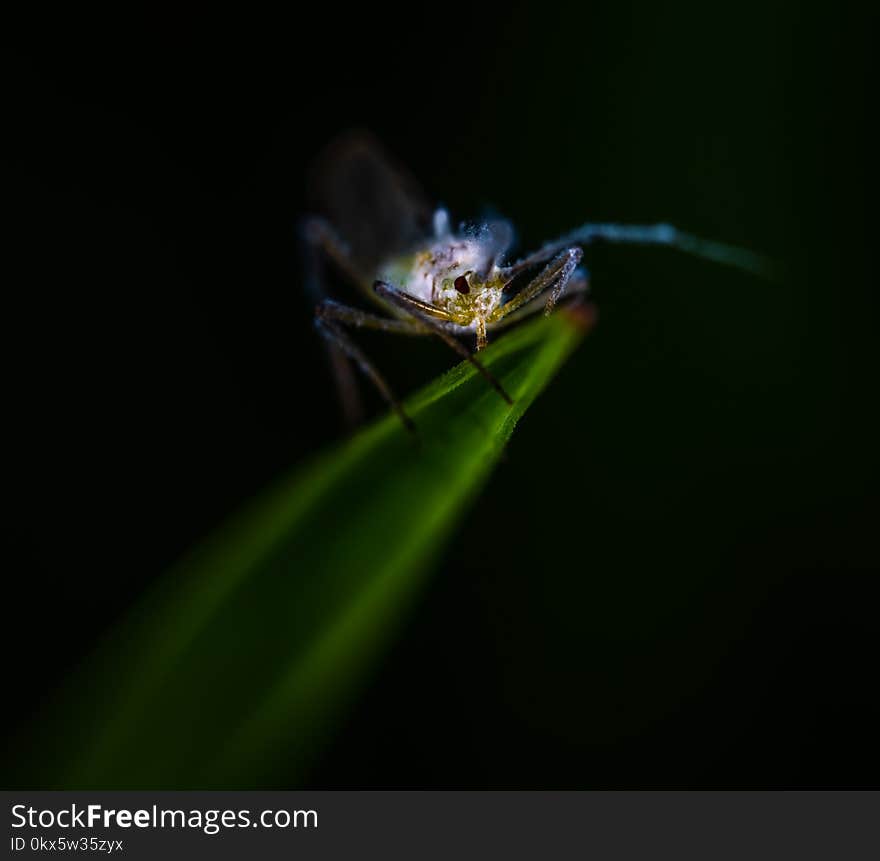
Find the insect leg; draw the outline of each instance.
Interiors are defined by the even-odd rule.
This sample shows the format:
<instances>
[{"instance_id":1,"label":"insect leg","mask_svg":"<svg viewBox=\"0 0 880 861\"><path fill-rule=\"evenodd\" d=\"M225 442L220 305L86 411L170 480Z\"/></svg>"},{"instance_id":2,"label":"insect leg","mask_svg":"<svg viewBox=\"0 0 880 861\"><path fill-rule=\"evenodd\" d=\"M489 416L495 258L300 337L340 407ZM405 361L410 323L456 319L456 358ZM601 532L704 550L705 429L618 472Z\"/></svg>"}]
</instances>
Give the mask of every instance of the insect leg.
<instances>
[{"instance_id":1,"label":"insect leg","mask_svg":"<svg viewBox=\"0 0 880 861\"><path fill-rule=\"evenodd\" d=\"M328 221L317 217L308 217L300 224L300 232L303 248L305 288L314 300L323 300L327 293L325 288L326 268L328 262L353 285L375 302L376 298L370 287L369 279L363 276L349 254L348 248ZM330 338L325 338L328 356L339 395L346 424L353 427L363 418L363 409L353 369L340 345Z\"/></svg>"},{"instance_id":2,"label":"insect leg","mask_svg":"<svg viewBox=\"0 0 880 861\"><path fill-rule=\"evenodd\" d=\"M351 326L414 336L429 334L429 330L417 321L409 319L405 320L388 318L383 317L354 308L326 298L316 307L316 317L320 319L328 319Z\"/></svg>"},{"instance_id":3,"label":"insect leg","mask_svg":"<svg viewBox=\"0 0 880 861\"><path fill-rule=\"evenodd\" d=\"M635 244L668 246L719 263L739 268L768 278L773 274L774 266L765 258L749 250L702 238L681 231L669 224L639 225L588 223L548 244L502 271L505 277L512 277L518 273L547 260L566 247L574 245L584 246L597 241Z\"/></svg>"},{"instance_id":4,"label":"insect leg","mask_svg":"<svg viewBox=\"0 0 880 861\"><path fill-rule=\"evenodd\" d=\"M378 295L406 313L414 317L464 359L470 362L476 369L493 387L509 405L513 402L500 383L468 349L458 341L444 323L453 323L452 318L442 309L418 299L382 281L375 281L374 289Z\"/></svg>"},{"instance_id":5,"label":"insect leg","mask_svg":"<svg viewBox=\"0 0 880 861\"><path fill-rule=\"evenodd\" d=\"M549 289L550 293L545 304L545 312L549 315L575 271L582 257L582 250L576 246L567 249L553 258L535 278L507 302L497 308L489 315L487 322L494 323L525 305Z\"/></svg>"},{"instance_id":6,"label":"insect leg","mask_svg":"<svg viewBox=\"0 0 880 861\"><path fill-rule=\"evenodd\" d=\"M315 299L322 299L326 294L324 287L324 264L329 262L354 286L375 302L375 296L370 289L370 279L364 276L350 255L346 244L327 221L318 217L309 217L302 222L301 235L304 246L306 261L306 287Z\"/></svg>"},{"instance_id":7,"label":"insect leg","mask_svg":"<svg viewBox=\"0 0 880 861\"><path fill-rule=\"evenodd\" d=\"M388 320L326 299L317 307L315 317L315 326L333 347L355 362L363 373L376 387L380 393L398 415L408 430L415 431L415 425L406 413L383 376L343 329L343 324L403 334L420 335L427 333L417 321Z\"/></svg>"},{"instance_id":8,"label":"insect leg","mask_svg":"<svg viewBox=\"0 0 880 861\"><path fill-rule=\"evenodd\" d=\"M308 218L300 224L305 290L313 300L320 300L326 296L325 281L325 265L332 261L342 273L357 284L360 279L354 272L345 247L326 221L316 218ZM330 338L325 336L324 341L346 424L353 427L363 418L363 408L353 370L343 350Z\"/></svg>"},{"instance_id":9,"label":"insect leg","mask_svg":"<svg viewBox=\"0 0 880 861\"><path fill-rule=\"evenodd\" d=\"M511 313L506 314L491 327L495 330L504 329L541 310L546 308L546 301L540 294ZM589 288L589 279L585 270L578 268L565 288L563 299L578 296L588 292Z\"/></svg>"}]
</instances>

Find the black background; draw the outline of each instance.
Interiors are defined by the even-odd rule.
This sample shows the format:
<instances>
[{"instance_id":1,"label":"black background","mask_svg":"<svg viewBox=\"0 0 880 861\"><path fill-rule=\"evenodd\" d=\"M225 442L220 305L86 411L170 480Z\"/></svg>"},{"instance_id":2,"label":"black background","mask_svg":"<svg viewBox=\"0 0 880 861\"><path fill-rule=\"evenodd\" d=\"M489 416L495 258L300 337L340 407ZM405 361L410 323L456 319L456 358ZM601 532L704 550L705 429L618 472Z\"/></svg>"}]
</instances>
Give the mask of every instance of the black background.
<instances>
[{"instance_id":1,"label":"black background","mask_svg":"<svg viewBox=\"0 0 880 861\"><path fill-rule=\"evenodd\" d=\"M504 7L319 7L278 16L169 5L85 17L70 12L10 27L5 63L3 192L8 216L5 287L11 520L20 560L4 568L10 723L26 722L43 697L152 578L268 481L342 434L335 397L300 285L295 234L309 162L338 131L367 126L460 218L494 207L515 221L525 248L588 220L672 221L681 227L773 255L787 265L787 278L773 285L668 252L598 248L589 255L600 325L519 427L504 461L440 561L429 590L379 675L312 777L313 787L865 786L877 784L878 422L875 347L878 300L870 272L873 173L869 57L877 19L845 5L809 10L800 4L525 3ZM440 346L377 341L370 346L399 389L408 391L450 363Z\"/></svg>"}]
</instances>

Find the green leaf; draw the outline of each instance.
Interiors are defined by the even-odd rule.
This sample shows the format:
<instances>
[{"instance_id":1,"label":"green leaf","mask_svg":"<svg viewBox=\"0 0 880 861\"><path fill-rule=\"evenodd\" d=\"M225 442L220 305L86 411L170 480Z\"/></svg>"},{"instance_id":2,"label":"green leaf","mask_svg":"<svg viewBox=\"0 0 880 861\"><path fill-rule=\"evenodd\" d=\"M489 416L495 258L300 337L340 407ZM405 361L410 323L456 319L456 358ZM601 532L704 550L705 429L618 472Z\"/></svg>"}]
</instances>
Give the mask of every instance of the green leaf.
<instances>
[{"instance_id":1,"label":"green leaf","mask_svg":"<svg viewBox=\"0 0 880 861\"><path fill-rule=\"evenodd\" d=\"M266 786L281 776L289 784L302 781L310 762L340 721L416 595L432 559L489 474L519 418L585 333L585 317L564 311L516 329L489 347L482 357L515 400L512 408L465 362L414 396L406 405L420 432L417 440L391 414L277 484L166 575L113 630L97 654L71 681L33 743L44 755L41 769L31 747L25 783L66 788L185 788Z\"/></svg>"}]
</instances>

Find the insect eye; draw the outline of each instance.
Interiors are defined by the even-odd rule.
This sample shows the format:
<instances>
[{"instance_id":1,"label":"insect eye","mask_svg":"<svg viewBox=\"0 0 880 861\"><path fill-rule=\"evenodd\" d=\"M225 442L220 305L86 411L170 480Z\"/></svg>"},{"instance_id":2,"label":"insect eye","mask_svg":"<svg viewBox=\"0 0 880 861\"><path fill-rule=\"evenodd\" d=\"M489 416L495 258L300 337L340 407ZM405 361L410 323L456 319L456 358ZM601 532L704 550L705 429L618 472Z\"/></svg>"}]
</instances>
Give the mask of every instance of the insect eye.
<instances>
[{"instance_id":1,"label":"insect eye","mask_svg":"<svg viewBox=\"0 0 880 861\"><path fill-rule=\"evenodd\" d=\"M454 282L454 286L457 291L462 294L466 295L470 292L470 288L466 277L463 275L457 277Z\"/></svg>"}]
</instances>

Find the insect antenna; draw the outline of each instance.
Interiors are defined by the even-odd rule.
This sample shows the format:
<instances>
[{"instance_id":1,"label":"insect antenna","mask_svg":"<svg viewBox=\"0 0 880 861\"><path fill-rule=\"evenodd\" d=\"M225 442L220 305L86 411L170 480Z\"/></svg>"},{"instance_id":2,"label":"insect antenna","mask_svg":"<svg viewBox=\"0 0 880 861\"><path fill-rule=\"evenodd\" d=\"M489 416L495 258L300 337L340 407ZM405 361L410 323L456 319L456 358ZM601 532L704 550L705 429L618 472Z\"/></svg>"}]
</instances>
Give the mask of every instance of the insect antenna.
<instances>
[{"instance_id":1,"label":"insect antenna","mask_svg":"<svg viewBox=\"0 0 880 861\"><path fill-rule=\"evenodd\" d=\"M508 268L507 275L514 275L538 262L545 260L564 248L577 245L584 246L600 241L619 243L668 246L711 261L743 270L770 279L777 277L779 267L774 261L746 249L706 239L681 231L669 224L635 225L604 223L588 223L545 245L539 250Z\"/></svg>"}]
</instances>

